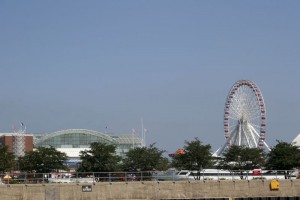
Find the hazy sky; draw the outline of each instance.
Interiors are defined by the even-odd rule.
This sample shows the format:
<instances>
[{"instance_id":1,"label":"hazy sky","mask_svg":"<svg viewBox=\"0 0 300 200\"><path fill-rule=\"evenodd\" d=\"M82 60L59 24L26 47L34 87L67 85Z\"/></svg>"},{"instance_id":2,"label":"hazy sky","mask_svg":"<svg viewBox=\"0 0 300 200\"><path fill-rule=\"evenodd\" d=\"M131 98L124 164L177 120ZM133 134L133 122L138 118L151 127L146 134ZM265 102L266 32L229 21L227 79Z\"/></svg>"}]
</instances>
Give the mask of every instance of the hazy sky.
<instances>
[{"instance_id":1,"label":"hazy sky","mask_svg":"<svg viewBox=\"0 0 300 200\"><path fill-rule=\"evenodd\" d=\"M223 131L224 104L231 86L240 79L249 79L256 83L262 92L267 107L267 125L266 142L271 146L276 144L276 140L291 141L300 133L300 1L295 0L201 1L168 0L134 1L66 1L20 1L0 0L0 132L11 132L13 124L25 123L29 133L48 133L64 129L77 128L89 129L104 132L107 125L107 131L117 134L130 133L133 127L139 135L141 131L141 118L143 118L144 126L148 131L146 141L148 145L156 142L156 146L171 153L184 145L185 140L192 141L196 136L205 144L211 144L214 151L225 142Z\"/></svg>"}]
</instances>

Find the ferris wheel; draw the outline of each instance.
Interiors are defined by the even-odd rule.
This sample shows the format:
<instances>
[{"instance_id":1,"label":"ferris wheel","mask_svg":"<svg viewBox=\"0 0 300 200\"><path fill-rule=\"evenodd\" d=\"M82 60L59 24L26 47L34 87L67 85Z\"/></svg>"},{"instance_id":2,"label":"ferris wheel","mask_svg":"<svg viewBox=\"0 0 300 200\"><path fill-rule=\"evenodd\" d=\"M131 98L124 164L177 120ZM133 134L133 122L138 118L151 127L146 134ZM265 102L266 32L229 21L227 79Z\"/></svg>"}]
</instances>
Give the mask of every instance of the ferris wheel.
<instances>
[{"instance_id":1,"label":"ferris wheel","mask_svg":"<svg viewBox=\"0 0 300 200\"><path fill-rule=\"evenodd\" d=\"M235 83L232 87L227 97L224 110L224 131L226 142L225 146L235 145L240 146L244 146L250 148L262 148L266 147L269 151L270 149L265 141L266 127L266 109L263 97L261 92L257 85L255 85L252 81L248 80L240 80Z\"/></svg>"}]
</instances>

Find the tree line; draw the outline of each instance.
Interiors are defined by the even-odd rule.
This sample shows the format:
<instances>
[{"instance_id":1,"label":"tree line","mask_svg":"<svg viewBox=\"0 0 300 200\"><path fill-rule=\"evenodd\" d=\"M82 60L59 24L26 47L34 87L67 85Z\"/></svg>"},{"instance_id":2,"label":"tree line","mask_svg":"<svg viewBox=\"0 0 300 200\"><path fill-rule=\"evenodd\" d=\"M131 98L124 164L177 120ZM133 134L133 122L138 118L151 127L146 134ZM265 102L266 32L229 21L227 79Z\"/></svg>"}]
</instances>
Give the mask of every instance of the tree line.
<instances>
[{"instance_id":1,"label":"tree line","mask_svg":"<svg viewBox=\"0 0 300 200\"><path fill-rule=\"evenodd\" d=\"M172 167L178 169L199 170L207 168L219 168L233 170L249 170L259 168L264 168L272 170L289 170L300 167L300 148L292 144L278 140L276 145L272 147L270 152L266 152L260 148L250 148L243 146L230 146L220 158L215 158L212 154L211 145L202 143L197 137L191 141L185 141L185 144L180 153L176 154L169 160L165 155L166 151L158 148L153 143L147 147L137 147L130 149L123 158L116 154L117 145L100 142L90 143L90 149L86 150L80 152L80 156L81 162L77 170L79 172L103 172L126 171L142 171L165 170ZM66 164L67 158L66 154L58 151L53 147L37 147L35 151L26 152L24 156L17 158L14 157L13 153L9 152L7 146L0 146L0 172L4 172L18 169L19 170L28 172L45 173L62 170L69 170Z\"/></svg>"}]
</instances>

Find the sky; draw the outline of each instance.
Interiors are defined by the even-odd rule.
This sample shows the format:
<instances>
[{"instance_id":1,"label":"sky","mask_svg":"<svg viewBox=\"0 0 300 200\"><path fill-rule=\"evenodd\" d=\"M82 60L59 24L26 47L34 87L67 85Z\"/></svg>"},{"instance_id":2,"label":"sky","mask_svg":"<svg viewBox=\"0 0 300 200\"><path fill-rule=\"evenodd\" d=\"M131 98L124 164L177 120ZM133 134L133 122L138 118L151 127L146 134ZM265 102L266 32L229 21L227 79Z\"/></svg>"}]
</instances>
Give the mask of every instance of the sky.
<instances>
[{"instance_id":1,"label":"sky","mask_svg":"<svg viewBox=\"0 0 300 200\"><path fill-rule=\"evenodd\" d=\"M299 88L300 72L300 1L295 0L207 1L159 0L143 1L132 0L124 1L79 1L75 0L53 1L18 1L0 0L0 132L11 132L21 122L25 123L27 133L49 133L65 129L81 128L114 134L130 133L134 127L138 136L142 133L141 120L146 131L146 144L154 144L159 148L171 153L184 146L186 141L191 141L197 138L205 144L211 144L213 152L224 144L223 121L225 102L229 91L235 82L242 79L251 80L259 87L263 95L267 112L266 142L272 147L277 144L276 140L290 142L300 133L300 92Z\"/></svg>"}]
</instances>

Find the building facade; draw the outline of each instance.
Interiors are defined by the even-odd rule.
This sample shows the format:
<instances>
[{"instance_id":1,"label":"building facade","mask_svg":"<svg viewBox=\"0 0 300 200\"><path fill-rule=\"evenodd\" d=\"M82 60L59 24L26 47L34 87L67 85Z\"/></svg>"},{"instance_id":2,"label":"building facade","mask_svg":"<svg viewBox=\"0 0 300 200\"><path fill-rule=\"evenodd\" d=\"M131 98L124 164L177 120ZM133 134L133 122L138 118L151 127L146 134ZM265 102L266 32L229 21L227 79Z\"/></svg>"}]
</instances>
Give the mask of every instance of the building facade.
<instances>
[{"instance_id":1,"label":"building facade","mask_svg":"<svg viewBox=\"0 0 300 200\"><path fill-rule=\"evenodd\" d=\"M142 141L141 137L132 134L116 135L106 134L96 131L84 129L66 129L68 130L63 130L55 132L48 134L40 134L34 136L34 147L50 147L50 146L54 147L59 151L63 152L67 154L69 163L80 163L80 151L89 149L91 143L96 142L102 142L116 145L117 149L116 148L116 153L121 156L124 157L126 153L130 149L138 146L142 146Z\"/></svg>"},{"instance_id":2,"label":"building facade","mask_svg":"<svg viewBox=\"0 0 300 200\"><path fill-rule=\"evenodd\" d=\"M25 152L28 152L33 150L33 135L31 134L10 133L0 133L0 143L1 145L5 145L8 147L8 151L14 153L15 156L17 157L24 156Z\"/></svg>"}]
</instances>

